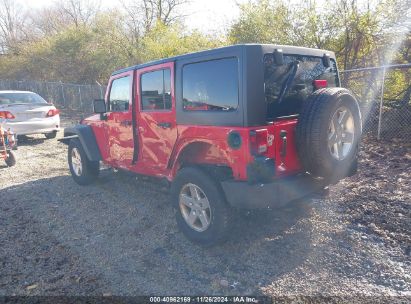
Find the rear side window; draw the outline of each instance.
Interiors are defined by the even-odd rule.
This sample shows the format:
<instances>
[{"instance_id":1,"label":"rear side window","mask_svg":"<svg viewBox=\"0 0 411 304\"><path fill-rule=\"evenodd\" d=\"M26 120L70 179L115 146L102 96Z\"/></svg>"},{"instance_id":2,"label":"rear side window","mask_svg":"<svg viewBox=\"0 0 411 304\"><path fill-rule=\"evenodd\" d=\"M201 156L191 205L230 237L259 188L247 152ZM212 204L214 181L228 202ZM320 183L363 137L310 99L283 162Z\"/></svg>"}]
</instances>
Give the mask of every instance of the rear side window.
<instances>
[{"instance_id":1,"label":"rear side window","mask_svg":"<svg viewBox=\"0 0 411 304\"><path fill-rule=\"evenodd\" d=\"M170 69L164 69L142 74L141 79L141 101L143 110L166 110L171 109L172 105L171 98L171 74Z\"/></svg>"},{"instance_id":2,"label":"rear side window","mask_svg":"<svg viewBox=\"0 0 411 304\"><path fill-rule=\"evenodd\" d=\"M109 104L110 110L115 112L128 111L130 102L130 76L119 78L112 81L109 98Z\"/></svg>"},{"instance_id":3,"label":"rear side window","mask_svg":"<svg viewBox=\"0 0 411 304\"><path fill-rule=\"evenodd\" d=\"M268 104L268 118L272 118L280 116L292 115L299 113L302 103L306 98L315 91L314 80L327 80L327 87L334 87L338 85L338 75L335 61L331 59L331 66L328 68L324 66L322 57L305 56L297 55L284 55L284 65L276 65L271 53L264 56L264 79L265 97ZM293 80L289 83L287 91L280 100L280 96L284 85L293 73L296 72Z\"/></svg>"},{"instance_id":4,"label":"rear side window","mask_svg":"<svg viewBox=\"0 0 411 304\"><path fill-rule=\"evenodd\" d=\"M239 96L238 87L238 62L237 58L227 58L188 64L183 67L183 109L187 111L196 111L200 110L207 111L231 111L237 109Z\"/></svg>"}]
</instances>

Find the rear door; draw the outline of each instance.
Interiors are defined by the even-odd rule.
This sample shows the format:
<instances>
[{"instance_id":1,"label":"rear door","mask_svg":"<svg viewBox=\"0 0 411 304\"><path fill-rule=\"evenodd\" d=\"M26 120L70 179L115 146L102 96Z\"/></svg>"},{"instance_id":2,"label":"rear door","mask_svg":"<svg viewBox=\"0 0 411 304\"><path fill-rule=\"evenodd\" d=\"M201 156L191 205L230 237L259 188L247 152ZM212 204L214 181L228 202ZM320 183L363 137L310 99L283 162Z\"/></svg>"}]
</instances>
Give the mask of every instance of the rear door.
<instances>
[{"instance_id":1,"label":"rear door","mask_svg":"<svg viewBox=\"0 0 411 304\"><path fill-rule=\"evenodd\" d=\"M106 98L108 109L107 117L105 125L108 143L108 148L109 152L107 162L114 166L129 169L132 164L134 147L133 135L132 112L132 94L133 70L125 73L119 74L111 78L109 87Z\"/></svg>"},{"instance_id":2,"label":"rear door","mask_svg":"<svg viewBox=\"0 0 411 304\"><path fill-rule=\"evenodd\" d=\"M137 100L139 110L137 114L137 119L140 148L138 166L143 166L148 173L154 174L158 173L162 174L166 169L172 150L177 138L177 132L175 110L174 81L174 61L145 68L137 71Z\"/></svg>"}]
</instances>

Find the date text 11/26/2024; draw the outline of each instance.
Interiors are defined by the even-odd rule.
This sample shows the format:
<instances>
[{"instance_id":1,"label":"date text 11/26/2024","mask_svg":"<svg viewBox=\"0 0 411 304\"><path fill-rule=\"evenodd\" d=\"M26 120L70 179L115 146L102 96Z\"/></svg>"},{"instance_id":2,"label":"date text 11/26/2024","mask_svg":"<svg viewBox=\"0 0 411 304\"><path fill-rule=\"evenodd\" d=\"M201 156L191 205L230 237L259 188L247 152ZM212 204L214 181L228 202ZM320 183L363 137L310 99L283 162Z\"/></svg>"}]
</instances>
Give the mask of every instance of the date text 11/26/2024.
<instances>
[{"instance_id":1,"label":"date text 11/26/2024","mask_svg":"<svg viewBox=\"0 0 411 304\"><path fill-rule=\"evenodd\" d=\"M153 296L149 298L149 303L254 303L265 304L272 303L271 299L268 297L239 296L238 296Z\"/></svg>"}]
</instances>

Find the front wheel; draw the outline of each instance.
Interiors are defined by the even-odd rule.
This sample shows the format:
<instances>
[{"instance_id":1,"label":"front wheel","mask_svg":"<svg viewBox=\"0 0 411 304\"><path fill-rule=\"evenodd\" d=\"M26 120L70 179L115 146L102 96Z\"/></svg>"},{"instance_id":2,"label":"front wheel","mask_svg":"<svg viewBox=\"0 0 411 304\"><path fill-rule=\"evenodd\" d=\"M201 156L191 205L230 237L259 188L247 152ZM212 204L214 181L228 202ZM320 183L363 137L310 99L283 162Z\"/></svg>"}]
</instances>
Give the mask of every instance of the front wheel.
<instances>
[{"instance_id":1,"label":"front wheel","mask_svg":"<svg viewBox=\"0 0 411 304\"><path fill-rule=\"evenodd\" d=\"M80 185L86 185L90 184L96 180L98 176L99 172L99 161L90 161L87 156L79 140L77 139L71 139L68 149L68 158L69 168L73 178L76 183Z\"/></svg>"},{"instance_id":2,"label":"front wheel","mask_svg":"<svg viewBox=\"0 0 411 304\"><path fill-rule=\"evenodd\" d=\"M179 173L173 183L171 189L172 202L175 208L177 223L180 229L190 241L206 246L211 246L224 240L227 236L231 221L231 214L230 209L226 202L223 194L218 185L207 175L199 169L195 168L184 168Z\"/></svg>"}]
</instances>

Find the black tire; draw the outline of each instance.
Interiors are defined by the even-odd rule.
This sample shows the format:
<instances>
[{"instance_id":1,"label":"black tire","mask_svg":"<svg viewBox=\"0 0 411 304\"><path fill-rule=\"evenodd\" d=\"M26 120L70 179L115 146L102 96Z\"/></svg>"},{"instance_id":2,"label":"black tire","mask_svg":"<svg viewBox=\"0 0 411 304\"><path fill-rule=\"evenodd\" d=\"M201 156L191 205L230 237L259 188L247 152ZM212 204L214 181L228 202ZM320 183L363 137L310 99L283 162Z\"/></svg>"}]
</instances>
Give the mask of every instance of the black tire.
<instances>
[{"instance_id":1,"label":"black tire","mask_svg":"<svg viewBox=\"0 0 411 304\"><path fill-rule=\"evenodd\" d=\"M9 167L11 167L15 165L16 163L16 159L15 154L11 151L9 151L7 152L8 156L5 160L6 165Z\"/></svg>"},{"instance_id":2,"label":"black tire","mask_svg":"<svg viewBox=\"0 0 411 304\"><path fill-rule=\"evenodd\" d=\"M348 90L341 88L327 88L318 90L311 95L304 103L299 117L296 132L296 144L299 157L305 170L316 176L322 177L332 183L352 174L350 172L355 165L357 160L358 144L361 136L362 128L361 115L358 103L355 98ZM328 137L332 118L339 109L347 109L352 113L353 129L353 143L342 159L336 159L329 147L329 141ZM340 144L342 138L340 133Z\"/></svg>"},{"instance_id":3,"label":"black tire","mask_svg":"<svg viewBox=\"0 0 411 304\"><path fill-rule=\"evenodd\" d=\"M68 162L70 171L73 178L76 183L80 185L87 185L93 183L97 178L99 174L99 161L90 161L87 156L79 140L77 139L72 139L69 144L68 151ZM81 165L81 172L76 172L73 166L73 150L77 151L80 157Z\"/></svg>"},{"instance_id":4,"label":"black tire","mask_svg":"<svg viewBox=\"0 0 411 304\"><path fill-rule=\"evenodd\" d=\"M50 133L46 133L44 134L47 139L52 139L56 138L57 134L57 131L54 131Z\"/></svg>"},{"instance_id":5,"label":"black tire","mask_svg":"<svg viewBox=\"0 0 411 304\"><path fill-rule=\"evenodd\" d=\"M171 198L175 210L177 223L179 228L188 239L193 242L205 246L211 246L220 243L226 239L231 226L232 216L232 211L226 202L224 195L219 185L213 179L200 169L191 167L188 167L181 170L173 182L171 188ZM194 184L202 190L208 200L210 208L211 214L208 228L204 231L200 232L193 229L186 221L183 216L182 210L180 207L180 193L187 184Z\"/></svg>"}]
</instances>

